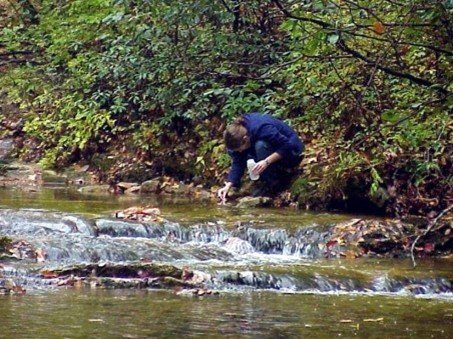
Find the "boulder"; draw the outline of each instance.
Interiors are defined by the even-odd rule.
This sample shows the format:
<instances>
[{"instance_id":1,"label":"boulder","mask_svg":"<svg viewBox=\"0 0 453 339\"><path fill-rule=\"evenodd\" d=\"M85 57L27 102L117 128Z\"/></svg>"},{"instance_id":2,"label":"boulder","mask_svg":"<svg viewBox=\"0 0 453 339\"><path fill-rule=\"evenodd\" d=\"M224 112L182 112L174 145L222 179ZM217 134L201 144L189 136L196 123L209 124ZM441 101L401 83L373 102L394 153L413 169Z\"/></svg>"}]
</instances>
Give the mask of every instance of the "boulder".
<instances>
[{"instance_id":1,"label":"boulder","mask_svg":"<svg viewBox=\"0 0 453 339\"><path fill-rule=\"evenodd\" d=\"M254 252L254 248L253 247L249 242L244 240L237 237L230 237L226 242L224 246L225 249L231 252L239 254L245 254Z\"/></svg>"},{"instance_id":2,"label":"boulder","mask_svg":"<svg viewBox=\"0 0 453 339\"><path fill-rule=\"evenodd\" d=\"M142 183L140 187L140 193L159 193L161 188L161 182L160 178L154 178L156 179L149 180Z\"/></svg>"},{"instance_id":3,"label":"boulder","mask_svg":"<svg viewBox=\"0 0 453 339\"><path fill-rule=\"evenodd\" d=\"M261 207L270 206L272 203L272 198L268 197L244 197L240 199L239 200L237 206L237 207L242 208L246 208Z\"/></svg>"},{"instance_id":4,"label":"boulder","mask_svg":"<svg viewBox=\"0 0 453 339\"><path fill-rule=\"evenodd\" d=\"M140 185L138 183L126 182L119 182L117 185L117 187L121 188L123 190L127 190L133 187L138 186Z\"/></svg>"}]
</instances>

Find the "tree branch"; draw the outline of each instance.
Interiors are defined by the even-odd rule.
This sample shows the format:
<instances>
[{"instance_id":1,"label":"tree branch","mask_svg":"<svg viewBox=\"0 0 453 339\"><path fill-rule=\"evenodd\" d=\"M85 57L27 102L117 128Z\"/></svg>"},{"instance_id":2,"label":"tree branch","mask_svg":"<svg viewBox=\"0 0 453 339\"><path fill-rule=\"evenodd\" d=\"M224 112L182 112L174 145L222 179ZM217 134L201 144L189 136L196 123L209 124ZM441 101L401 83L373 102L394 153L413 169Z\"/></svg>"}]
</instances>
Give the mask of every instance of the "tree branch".
<instances>
[{"instance_id":1,"label":"tree branch","mask_svg":"<svg viewBox=\"0 0 453 339\"><path fill-rule=\"evenodd\" d=\"M414 250L417 243L420 239L421 238L430 232L431 230L437 223L440 218L447 213L453 208L452 204L445 209L432 221L424 232L418 236L416 238L412 244L411 249L411 257L414 269L416 265L414 254Z\"/></svg>"},{"instance_id":2,"label":"tree branch","mask_svg":"<svg viewBox=\"0 0 453 339\"><path fill-rule=\"evenodd\" d=\"M435 85L439 85L430 81L413 75L409 73L401 72L386 66L384 66L363 55L359 52L351 48L345 43L344 39L340 38L336 44L338 48L354 57L363 61L369 65L373 66L382 71L388 74L402 78L406 79L416 84L424 86L431 87ZM335 28L329 23L318 19L299 16L295 15L290 12L283 6L279 0L272 0L275 4L282 12L286 17L301 21L313 23L325 29L333 30L339 33L342 32L353 34L344 30ZM437 88L437 90L444 94L451 94L448 90L444 88Z\"/></svg>"},{"instance_id":3,"label":"tree branch","mask_svg":"<svg viewBox=\"0 0 453 339\"><path fill-rule=\"evenodd\" d=\"M281 10L283 14L287 17L301 21L310 22L315 24L324 28L328 28L333 29L334 27L330 24L321 20L318 19L305 17L297 16L291 13L283 6L279 0L273 0L273 1L277 7Z\"/></svg>"},{"instance_id":4,"label":"tree branch","mask_svg":"<svg viewBox=\"0 0 453 339\"><path fill-rule=\"evenodd\" d=\"M387 73L398 77L407 79L414 83L425 86L430 87L436 85L436 84L432 82L422 78L420 78L408 73L404 73L393 69L386 66L381 65L374 61L366 57L359 52L353 49L346 45L344 39L340 38L337 43L337 45L340 49L349 54L371 66L375 66L378 69ZM438 88L439 91L445 94L450 93L444 88Z\"/></svg>"},{"instance_id":5,"label":"tree branch","mask_svg":"<svg viewBox=\"0 0 453 339\"><path fill-rule=\"evenodd\" d=\"M402 41L394 41L399 45L406 45L425 48L428 49L441 53L453 56L453 52L448 50L444 49L434 46L420 43L416 42ZM368 39L384 42L389 43L395 43L389 40L364 34L353 32L346 30L340 30L346 34L358 37L362 37Z\"/></svg>"}]
</instances>

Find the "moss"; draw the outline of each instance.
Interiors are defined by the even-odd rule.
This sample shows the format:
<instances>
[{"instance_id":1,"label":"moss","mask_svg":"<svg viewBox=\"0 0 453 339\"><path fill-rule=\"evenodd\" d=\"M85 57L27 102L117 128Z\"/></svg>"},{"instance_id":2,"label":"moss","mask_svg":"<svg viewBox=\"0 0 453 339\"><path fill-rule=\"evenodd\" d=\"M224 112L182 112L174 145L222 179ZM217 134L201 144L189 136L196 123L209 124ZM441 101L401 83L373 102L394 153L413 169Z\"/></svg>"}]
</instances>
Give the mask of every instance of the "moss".
<instances>
[{"instance_id":1,"label":"moss","mask_svg":"<svg viewBox=\"0 0 453 339\"><path fill-rule=\"evenodd\" d=\"M3 237L0 237L0 254L3 253L7 252L10 248L12 243L12 240L9 238L5 236L1 236Z\"/></svg>"},{"instance_id":2,"label":"moss","mask_svg":"<svg viewBox=\"0 0 453 339\"><path fill-rule=\"evenodd\" d=\"M50 275L58 277L74 275L80 277L87 277L91 276L102 277L131 278L156 277L170 277L180 279L182 276L183 271L175 266L169 265L146 263L116 264L110 263L108 264L89 264L87 265L83 264L42 272L43 275Z\"/></svg>"},{"instance_id":3,"label":"moss","mask_svg":"<svg viewBox=\"0 0 453 339\"><path fill-rule=\"evenodd\" d=\"M311 186L309 180L306 178L302 177L298 177L294 182L290 188L291 194L297 199L299 203L304 204L308 201L309 197L313 195L313 186Z\"/></svg>"}]
</instances>

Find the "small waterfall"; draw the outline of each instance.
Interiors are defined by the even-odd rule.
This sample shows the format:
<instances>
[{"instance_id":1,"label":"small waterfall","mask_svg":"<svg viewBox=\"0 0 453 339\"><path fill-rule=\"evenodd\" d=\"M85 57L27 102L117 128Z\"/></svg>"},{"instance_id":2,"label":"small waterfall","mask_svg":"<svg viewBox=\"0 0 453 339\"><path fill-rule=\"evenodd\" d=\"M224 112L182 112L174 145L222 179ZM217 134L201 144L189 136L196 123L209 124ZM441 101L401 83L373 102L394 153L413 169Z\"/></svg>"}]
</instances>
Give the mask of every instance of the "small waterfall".
<instances>
[{"instance_id":1,"label":"small waterfall","mask_svg":"<svg viewBox=\"0 0 453 339\"><path fill-rule=\"evenodd\" d=\"M287 290L297 292L322 292L326 293L337 292L372 293L397 293L412 294L416 295L421 294L429 294L433 295L443 293L453 293L452 281L445 278L400 278L386 279L384 284L377 278L371 280L346 277L335 278L315 273L301 276L293 276L285 274L280 275L253 271L218 271L213 276L212 286L217 287L225 285L230 288L239 288L243 287L276 290Z\"/></svg>"},{"instance_id":2,"label":"small waterfall","mask_svg":"<svg viewBox=\"0 0 453 339\"><path fill-rule=\"evenodd\" d=\"M201 223L186 227L170 221L144 223L106 218L88 219L81 216L35 210L0 210L0 235L12 237L16 245L14 256L24 260L17 265L0 263L0 282L11 279L24 286L51 284L52 280L41 282L37 274L38 268L84 263L160 262L178 266L201 267L209 277L203 283L212 288L227 290L248 289L264 289L297 292L336 293L344 292L367 293L445 294L453 292L451 279L440 277L395 277L376 270L365 274L356 270L337 271L333 268L317 267L313 259L324 258L333 227L312 225L301 227L293 231L280 228L258 228L253 224L242 224L230 230L218 223ZM38 257L38 251L42 257L40 264L33 264ZM309 260L312 264L305 266L299 263Z\"/></svg>"},{"instance_id":3,"label":"small waterfall","mask_svg":"<svg viewBox=\"0 0 453 339\"><path fill-rule=\"evenodd\" d=\"M2 234L11 235L22 235L45 236L55 234L79 233L94 236L94 230L90 222L75 216L69 216L58 213L47 212L38 210L23 210L19 211L9 210L0 210L0 230Z\"/></svg>"}]
</instances>

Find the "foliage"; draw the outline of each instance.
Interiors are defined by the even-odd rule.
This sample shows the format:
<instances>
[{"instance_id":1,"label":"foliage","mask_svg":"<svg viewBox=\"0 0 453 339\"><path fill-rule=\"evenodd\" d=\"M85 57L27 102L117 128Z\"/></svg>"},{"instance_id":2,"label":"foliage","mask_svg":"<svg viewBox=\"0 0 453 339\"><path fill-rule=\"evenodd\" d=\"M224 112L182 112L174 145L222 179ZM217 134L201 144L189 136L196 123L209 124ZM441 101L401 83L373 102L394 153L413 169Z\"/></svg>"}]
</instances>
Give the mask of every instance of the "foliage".
<instances>
[{"instance_id":1,"label":"foliage","mask_svg":"<svg viewBox=\"0 0 453 339\"><path fill-rule=\"evenodd\" d=\"M4 236L1 236L0 239L0 253L6 252L10 249L12 242L13 241L9 238Z\"/></svg>"},{"instance_id":2,"label":"foliage","mask_svg":"<svg viewBox=\"0 0 453 339\"><path fill-rule=\"evenodd\" d=\"M272 113L288 122L305 137L307 149L304 167L310 197L317 201L343 201L351 196L350 183L357 182L362 197L371 199L382 190L387 190L389 210L395 213L425 212L433 208L444 208L448 197L445 188L451 186L451 120L448 113L453 107L451 73L452 2L419 0L409 2L345 0L283 1L221 1L195 0L180 2L168 1L90 0L56 1L44 0L40 2L23 1L24 7L13 14L2 31L0 46L4 56L0 64L6 71L0 78L0 85L9 102L20 104L25 122L23 132L37 147L23 151L35 154L47 166L62 166L81 160L91 161L94 154L107 153L120 165L125 161L142 162L152 171L192 178L201 175L210 183L222 181L229 163L221 139L224 124L242 112L257 111Z\"/></svg>"}]
</instances>

